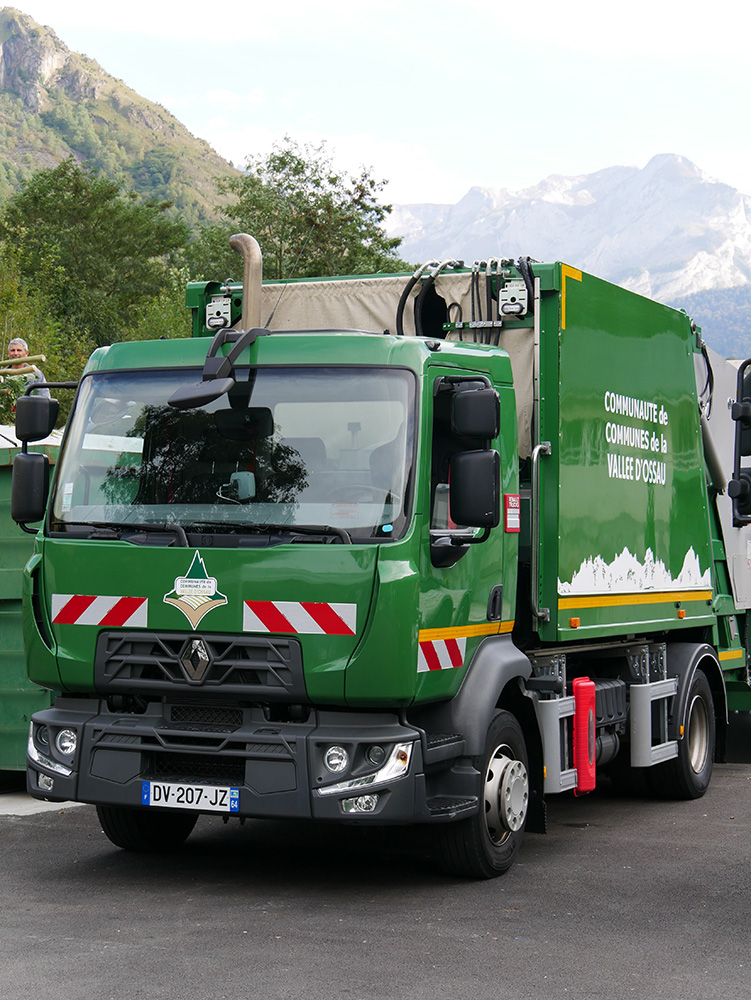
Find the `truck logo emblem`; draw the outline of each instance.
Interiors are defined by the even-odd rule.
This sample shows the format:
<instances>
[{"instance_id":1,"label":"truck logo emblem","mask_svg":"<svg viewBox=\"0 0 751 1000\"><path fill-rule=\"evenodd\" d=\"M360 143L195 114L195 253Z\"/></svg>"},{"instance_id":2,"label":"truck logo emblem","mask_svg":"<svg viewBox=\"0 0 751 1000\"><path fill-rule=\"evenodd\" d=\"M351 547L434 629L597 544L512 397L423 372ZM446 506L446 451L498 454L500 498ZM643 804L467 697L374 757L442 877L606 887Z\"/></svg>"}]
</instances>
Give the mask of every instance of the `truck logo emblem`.
<instances>
[{"instance_id":1,"label":"truck logo emblem","mask_svg":"<svg viewBox=\"0 0 751 1000\"><path fill-rule=\"evenodd\" d=\"M203 559L197 550L187 574L174 580L174 589L163 596L164 603L173 605L183 613L194 629L209 611L228 603L226 596L218 591L216 578L208 576Z\"/></svg>"},{"instance_id":2,"label":"truck logo emblem","mask_svg":"<svg viewBox=\"0 0 751 1000\"><path fill-rule=\"evenodd\" d=\"M209 651L203 639L199 638L190 641L184 651L180 659L181 664L188 680L201 681L203 678L210 663L210 656Z\"/></svg>"}]
</instances>

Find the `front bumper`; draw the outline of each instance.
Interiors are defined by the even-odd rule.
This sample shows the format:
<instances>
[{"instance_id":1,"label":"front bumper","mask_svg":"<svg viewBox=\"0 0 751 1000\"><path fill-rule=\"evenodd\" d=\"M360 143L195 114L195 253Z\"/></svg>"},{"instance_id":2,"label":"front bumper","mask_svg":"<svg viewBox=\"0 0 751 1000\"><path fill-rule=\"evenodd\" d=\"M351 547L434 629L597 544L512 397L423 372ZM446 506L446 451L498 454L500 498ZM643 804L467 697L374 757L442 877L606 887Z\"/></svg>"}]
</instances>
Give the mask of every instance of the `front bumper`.
<instances>
[{"instance_id":1,"label":"front bumper","mask_svg":"<svg viewBox=\"0 0 751 1000\"><path fill-rule=\"evenodd\" d=\"M54 801L74 801L130 807L141 806L143 781L221 785L239 789L239 807L232 815L263 818L298 818L385 823L429 822L433 818L427 800L421 732L401 722L394 713L313 711L306 722L268 722L261 709L153 704L141 715L108 712L106 701L59 697L54 706L33 716L29 742L27 784L30 795ZM351 764L343 773L331 774L322 762L325 751L333 745L345 748ZM56 747L56 736L63 729L76 732L76 751L66 756ZM374 745L383 749L383 759L375 766L365 755Z\"/></svg>"}]
</instances>

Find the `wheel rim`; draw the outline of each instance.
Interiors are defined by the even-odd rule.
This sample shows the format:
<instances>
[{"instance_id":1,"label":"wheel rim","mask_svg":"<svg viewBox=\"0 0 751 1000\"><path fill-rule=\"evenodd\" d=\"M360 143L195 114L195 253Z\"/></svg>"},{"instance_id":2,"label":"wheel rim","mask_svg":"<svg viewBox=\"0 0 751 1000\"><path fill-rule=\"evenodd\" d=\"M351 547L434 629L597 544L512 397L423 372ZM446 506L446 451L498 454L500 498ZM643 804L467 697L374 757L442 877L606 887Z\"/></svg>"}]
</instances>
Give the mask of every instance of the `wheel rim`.
<instances>
[{"instance_id":1,"label":"wheel rim","mask_svg":"<svg viewBox=\"0 0 751 1000\"><path fill-rule=\"evenodd\" d=\"M485 824L488 835L493 844L500 845L512 833L521 829L526 818L529 796L529 783L527 770L523 762L513 757L510 749L506 744L497 748L491 756L485 777L484 796Z\"/></svg>"},{"instance_id":2,"label":"wheel rim","mask_svg":"<svg viewBox=\"0 0 751 1000\"><path fill-rule=\"evenodd\" d=\"M709 744L709 722L706 704L700 696L696 694L691 703L688 715L688 740L689 760L692 770L698 774L703 770L707 760Z\"/></svg>"}]
</instances>

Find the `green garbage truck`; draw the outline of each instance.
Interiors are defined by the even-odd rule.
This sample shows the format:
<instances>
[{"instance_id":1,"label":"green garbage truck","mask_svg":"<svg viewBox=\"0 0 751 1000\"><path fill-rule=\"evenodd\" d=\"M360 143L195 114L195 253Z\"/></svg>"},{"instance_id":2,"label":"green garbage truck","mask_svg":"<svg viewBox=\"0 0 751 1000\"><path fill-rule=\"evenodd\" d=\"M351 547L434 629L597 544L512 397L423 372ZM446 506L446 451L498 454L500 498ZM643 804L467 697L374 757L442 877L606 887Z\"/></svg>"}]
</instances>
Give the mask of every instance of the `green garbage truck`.
<instances>
[{"instance_id":1,"label":"green garbage truck","mask_svg":"<svg viewBox=\"0 0 751 1000\"><path fill-rule=\"evenodd\" d=\"M12 773L26 769L26 753L30 720L33 711L51 706L51 693L28 681L23 647L21 590L22 570L32 550L33 541L19 532L11 517L11 477L13 460L21 448L12 426L0 425L0 772L6 772L5 777L10 778ZM59 441L53 438L42 446L51 464L55 462Z\"/></svg>"},{"instance_id":2,"label":"green garbage truck","mask_svg":"<svg viewBox=\"0 0 751 1000\"><path fill-rule=\"evenodd\" d=\"M28 788L33 797L93 803L109 840L128 850L170 849L188 837L199 815L429 826L439 864L459 876L490 878L510 868L526 831L545 832L547 795L590 792L601 781L641 781L662 796L698 799L723 755L729 709L751 709L748 654L751 595L751 470L751 379L711 351L688 316L560 262L436 260L408 274L262 282L258 243L243 234L232 239L244 258L243 283L193 282L186 293L194 324L190 339L115 344L94 352L77 389L54 477L33 446L54 420L55 400L26 396L17 405L17 436L26 443L13 468L13 518L24 527L41 520L23 582L25 646L30 679L55 693L54 705L33 715L28 744Z\"/></svg>"}]
</instances>

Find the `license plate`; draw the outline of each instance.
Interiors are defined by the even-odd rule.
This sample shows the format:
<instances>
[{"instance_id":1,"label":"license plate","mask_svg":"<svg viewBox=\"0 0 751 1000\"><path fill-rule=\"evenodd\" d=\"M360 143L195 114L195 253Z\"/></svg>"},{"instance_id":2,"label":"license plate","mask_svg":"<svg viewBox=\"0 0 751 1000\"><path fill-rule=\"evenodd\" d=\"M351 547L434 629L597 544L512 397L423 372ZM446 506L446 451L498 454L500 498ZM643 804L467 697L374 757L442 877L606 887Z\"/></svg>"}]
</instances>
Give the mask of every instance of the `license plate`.
<instances>
[{"instance_id":1,"label":"license plate","mask_svg":"<svg viewBox=\"0 0 751 1000\"><path fill-rule=\"evenodd\" d=\"M235 813L239 811L239 789L230 787L149 781L143 781L142 786L142 805L156 807L205 811L214 811Z\"/></svg>"}]
</instances>

